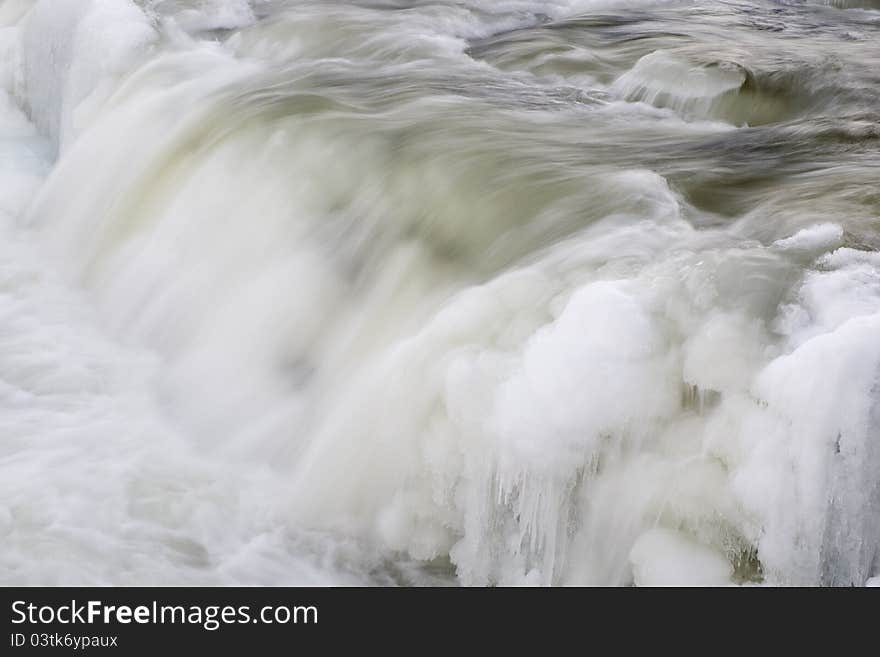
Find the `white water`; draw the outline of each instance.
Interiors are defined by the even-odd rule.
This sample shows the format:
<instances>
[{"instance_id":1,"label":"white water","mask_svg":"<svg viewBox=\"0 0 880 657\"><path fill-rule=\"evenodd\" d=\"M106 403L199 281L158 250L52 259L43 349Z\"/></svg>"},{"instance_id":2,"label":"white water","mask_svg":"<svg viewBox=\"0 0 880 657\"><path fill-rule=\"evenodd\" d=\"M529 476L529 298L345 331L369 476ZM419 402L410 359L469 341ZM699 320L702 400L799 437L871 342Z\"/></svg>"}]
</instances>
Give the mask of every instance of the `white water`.
<instances>
[{"instance_id":1,"label":"white water","mask_svg":"<svg viewBox=\"0 0 880 657\"><path fill-rule=\"evenodd\" d=\"M341 2L261 0L0 0L0 582L8 584L722 584L737 583L861 585L880 574L880 241L878 89L880 12L808 4L618 1Z\"/></svg>"}]
</instances>

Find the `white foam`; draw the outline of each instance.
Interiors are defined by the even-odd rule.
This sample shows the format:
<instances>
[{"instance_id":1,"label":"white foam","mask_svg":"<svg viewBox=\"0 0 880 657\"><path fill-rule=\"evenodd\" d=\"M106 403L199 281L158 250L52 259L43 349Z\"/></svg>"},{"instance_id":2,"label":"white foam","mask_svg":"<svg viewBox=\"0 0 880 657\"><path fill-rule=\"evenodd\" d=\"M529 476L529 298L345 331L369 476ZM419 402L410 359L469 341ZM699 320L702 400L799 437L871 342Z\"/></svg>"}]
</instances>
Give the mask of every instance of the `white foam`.
<instances>
[{"instance_id":1,"label":"white foam","mask_svg":"<svg viewBox=\"0 0 880 657\"><path fill-rule=\"evenodd\" d=\"M222 29L227 30L246 27L254 23L256 19L251 4L248 0L199 0L181 3L177 0L150 0L149 5L152 9L163 16L172 18L183 29L192 32L198 32Z\"/></svg>"},{"instance_id":2,"label":"white foam","mask_svg":"<svg viewBox=\"0 0 880 657\"><path fill-rule=\"evenodd\" d=\"M630 553L634 577L634 583L639 586L717 586L730 585L733 572L731 565L724 555L709 549L678 532L666 529L655 529L644 533L635 543Z\"/></svg>"},{"instance_id":3,"label":"white foam","mask_svg":"<svg viewBox=\"0 0 880 657\"><path fill-rule=\"evenodd\" d=\"M801 230L789 237L775 241L774 246L788 250L798 250L810 252L821 252L829 250L840 245L843 237L843 230L840 225L829 223L822 223Z\"/></svg>"}]
</instances>

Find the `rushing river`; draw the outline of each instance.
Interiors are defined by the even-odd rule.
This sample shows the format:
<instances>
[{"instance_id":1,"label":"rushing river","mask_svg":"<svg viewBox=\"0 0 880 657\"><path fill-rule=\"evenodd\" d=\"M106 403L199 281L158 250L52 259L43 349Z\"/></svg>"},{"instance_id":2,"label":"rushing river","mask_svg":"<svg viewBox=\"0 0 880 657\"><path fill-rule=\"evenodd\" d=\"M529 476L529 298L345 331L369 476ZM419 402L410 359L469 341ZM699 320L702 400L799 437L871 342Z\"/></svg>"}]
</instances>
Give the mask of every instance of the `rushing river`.
<instances>
[{"instance_id":1,"label":"rushing river","mask_svg":"<svg viewBox=\"0 0 880 657\"><path fill-rule=\"evenodd\" d=\"M0 0L0 584L800 584L861 585L880 574L880 1L712 0Z\"/></svg>"}]
</instances>

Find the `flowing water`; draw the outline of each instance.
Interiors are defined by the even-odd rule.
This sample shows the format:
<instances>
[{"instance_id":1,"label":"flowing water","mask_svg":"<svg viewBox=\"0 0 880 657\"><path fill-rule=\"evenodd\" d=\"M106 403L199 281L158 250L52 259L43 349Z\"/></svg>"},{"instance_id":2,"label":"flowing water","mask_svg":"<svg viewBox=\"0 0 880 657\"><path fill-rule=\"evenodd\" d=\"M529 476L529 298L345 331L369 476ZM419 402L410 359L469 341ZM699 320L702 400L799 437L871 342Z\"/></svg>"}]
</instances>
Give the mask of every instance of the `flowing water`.
<instances>
[{"instance_id":1,"label":"flowing water","mask_svg":"<svg viewBox=\"0 0 880 657\"><path fill-rule=\"evenodd\" d=\"M863 584L880 573L880 6L876 0L546 0L0 0L0 581L7 584Z\"/></svg>"}]
</instances>

